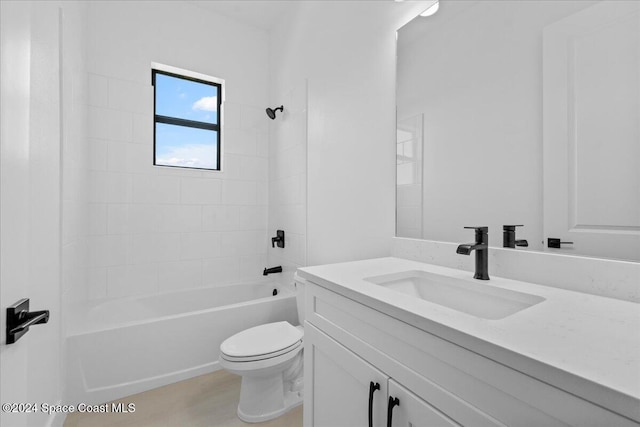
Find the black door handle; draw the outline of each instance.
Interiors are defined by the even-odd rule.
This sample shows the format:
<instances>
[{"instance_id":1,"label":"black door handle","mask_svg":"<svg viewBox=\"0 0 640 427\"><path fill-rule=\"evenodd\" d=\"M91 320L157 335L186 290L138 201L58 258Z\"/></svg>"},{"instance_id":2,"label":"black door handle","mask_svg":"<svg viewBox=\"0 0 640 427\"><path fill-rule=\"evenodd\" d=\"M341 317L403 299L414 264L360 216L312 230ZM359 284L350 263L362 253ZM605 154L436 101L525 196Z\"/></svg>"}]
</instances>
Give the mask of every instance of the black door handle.
<instances>
[{"instance_id":1,"label":"black door handle","mask_svg":"<svg viewBox=\"0 0 640 427\"><path fill-rule=\"evenodd\" d=\"M373 397L374 393L376 390L380 390L380 385L379 383L375 383L372 381L370 382L369 395L368 415L368 419L369 423L368 422L369 427L373 427Z\"/></svg>"},{"instance_id":2,"label":"black door handle","mask_svg":"<svg viewBox=\"0 0 640 427\"><path fill-rule=\"evenodd\" d=\"M50 315L49 310L35 311L29 311L29 298L25 298L20 300L11 306L7 307L6 312L6 317L7 321L6 326L6 344L13 344L27 332L31 326L41 324L47 323Z\"/></svg>"},{"instance_id":3,"label":"black door handle","mask_svg":"<svg viewBox=\"0 0 640 427\"><path fill-rule=\"evenodd\" d=\"M392 427L392 422L393 408L396 406L400 406L400 403L398 397L394 398L390 396L389 397L388 406L387 427Z\"/></svg>"}]
</instances>

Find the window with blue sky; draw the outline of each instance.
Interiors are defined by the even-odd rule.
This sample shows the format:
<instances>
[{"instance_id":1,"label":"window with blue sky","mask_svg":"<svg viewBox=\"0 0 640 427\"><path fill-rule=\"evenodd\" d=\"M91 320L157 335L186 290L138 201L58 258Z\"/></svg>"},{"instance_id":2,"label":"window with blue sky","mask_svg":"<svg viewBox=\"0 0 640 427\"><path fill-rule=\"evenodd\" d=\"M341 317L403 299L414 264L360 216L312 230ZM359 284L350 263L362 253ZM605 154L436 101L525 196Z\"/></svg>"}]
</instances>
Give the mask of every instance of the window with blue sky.
<instances>
[{"instance_id":1,"label":"window with blue sky","mask_svg":"<svg viewBox=\"0 0 640 427\"><path fill-rule=\"evenodd\" d=\"M153 70L153 79L155 102L155 112L154 116L155 136L154 165L216 170L220 170L220 113L221 105L220 98L221 84L192 78L158 70Z\"/></svg>"}]
</instances>

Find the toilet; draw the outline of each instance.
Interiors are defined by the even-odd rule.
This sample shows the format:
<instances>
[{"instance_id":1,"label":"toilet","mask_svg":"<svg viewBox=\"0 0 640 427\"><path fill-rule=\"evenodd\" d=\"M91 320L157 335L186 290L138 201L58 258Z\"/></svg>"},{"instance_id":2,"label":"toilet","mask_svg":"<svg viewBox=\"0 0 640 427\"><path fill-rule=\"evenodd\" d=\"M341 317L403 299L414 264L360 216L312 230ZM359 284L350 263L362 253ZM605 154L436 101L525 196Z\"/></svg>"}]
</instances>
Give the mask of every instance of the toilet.
<instances>
[{"instance_id":1,"label":"toilet","mask_svg":"<svg viewBox=\"0 0 640 427\"><path fill-rule=\"evenodd\" d=\"M285 321L264 324L244 330L226 339L220 346L219 362L223 368L232 373L242 376L240 399L237 411L238 417L243 421L251 423L262 422L276 418L303 403L303 368L304 280L295 275L294 280L298 315L300 326L294 326Z\"/></svg>"}]
</instances>

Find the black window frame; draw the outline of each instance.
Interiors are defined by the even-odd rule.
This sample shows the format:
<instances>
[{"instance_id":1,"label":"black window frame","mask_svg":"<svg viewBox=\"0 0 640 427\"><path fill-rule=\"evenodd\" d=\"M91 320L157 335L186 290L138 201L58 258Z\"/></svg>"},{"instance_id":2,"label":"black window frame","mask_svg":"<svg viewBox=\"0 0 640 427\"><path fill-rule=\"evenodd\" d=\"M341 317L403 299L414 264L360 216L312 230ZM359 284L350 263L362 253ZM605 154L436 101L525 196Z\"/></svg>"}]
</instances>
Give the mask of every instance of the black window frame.
<instances>
[{"instance_id":1,"label":"black window frame","mask_svg":"<svg viewBox=\"0 0 640 427\"><path fill-rule=\"evenodd\" d=\"M221 157L222 125L221 121L222 117L222 84L158 69L152 68L152 85L154 89L153 122L153 166L214 171L221 171L222 160ZM185 166L179 166L156 164L156 127L157 123L167 124L207 130L216 131L217 141L217 161L216 168L204 168ZM216 124L161 115L157 114L156 105L156 75L158 74L169 76L212 86L217 87L217 117Z\"/></svg>"}]
</instances>

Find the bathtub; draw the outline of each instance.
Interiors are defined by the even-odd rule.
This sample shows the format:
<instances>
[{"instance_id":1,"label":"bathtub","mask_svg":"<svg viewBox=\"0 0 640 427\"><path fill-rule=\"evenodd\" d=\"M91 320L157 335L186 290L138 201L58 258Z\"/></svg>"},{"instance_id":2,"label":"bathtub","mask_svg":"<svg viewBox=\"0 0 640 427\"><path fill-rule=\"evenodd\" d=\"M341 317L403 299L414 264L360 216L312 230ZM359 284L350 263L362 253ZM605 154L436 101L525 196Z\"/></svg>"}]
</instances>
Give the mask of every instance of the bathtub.
<instances>
[{"instance_id":1,"label":"bathtub","mask_svg":"<svg viewBox=\"0 0 640 427\"><path fill-rule=\"evenodd\" d=\"M220 369L218 359L220 343L228 337L244 329L261 324L283 320L297 325L295 293L269 283L259 283L215 287L164 294L148 297L128 298L102 302L74 309L68 318L66 366L67 390L65 401L69 404L87 403L94 404L105 402ZM271 295L275 289L279 292L276 296Z\"/></svg>"}]
</instances>

